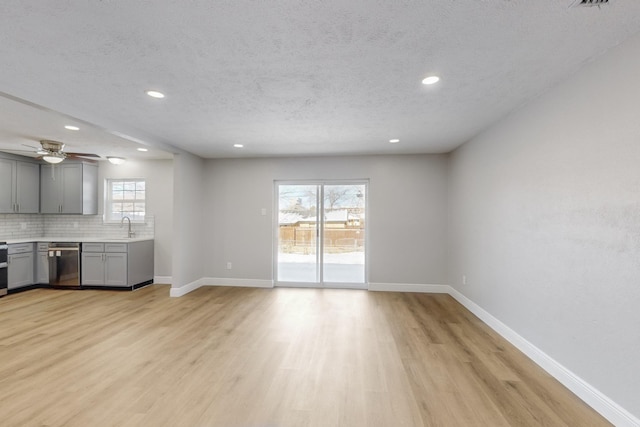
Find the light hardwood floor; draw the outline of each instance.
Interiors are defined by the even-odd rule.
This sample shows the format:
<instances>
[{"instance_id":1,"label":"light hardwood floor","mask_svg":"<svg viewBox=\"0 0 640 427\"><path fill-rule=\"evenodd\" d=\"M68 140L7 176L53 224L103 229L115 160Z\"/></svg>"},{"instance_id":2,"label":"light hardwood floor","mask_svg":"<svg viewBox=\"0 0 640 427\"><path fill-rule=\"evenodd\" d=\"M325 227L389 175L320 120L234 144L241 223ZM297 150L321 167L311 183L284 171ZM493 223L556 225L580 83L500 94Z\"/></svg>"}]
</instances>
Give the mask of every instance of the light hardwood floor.
<instances>
[{"instance_id":1,"label":"light hardwood floor","mask_svg":"<svg viewBox=\"0 0 640 427\"><path fill-rule=\"evenodd\" d=\"M180 298L169 298L169 287L155 285L133 292L36 290L0 298L0 426L217 426L232 427L321 426L601 426L610 424L447 295L384 293L344 290L220 288L207 286Z\"/></svg>"}]
</instances>

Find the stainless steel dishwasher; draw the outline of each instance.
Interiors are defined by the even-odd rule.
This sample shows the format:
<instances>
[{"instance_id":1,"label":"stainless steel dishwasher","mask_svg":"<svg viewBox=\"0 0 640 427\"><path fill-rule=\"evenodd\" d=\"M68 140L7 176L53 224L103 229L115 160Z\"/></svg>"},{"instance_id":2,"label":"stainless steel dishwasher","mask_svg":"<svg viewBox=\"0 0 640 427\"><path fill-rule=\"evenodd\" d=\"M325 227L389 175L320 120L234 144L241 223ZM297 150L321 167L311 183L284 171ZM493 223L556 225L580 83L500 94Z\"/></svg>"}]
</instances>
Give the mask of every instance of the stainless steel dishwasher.
<instances>
[{"instance_id":1,"label":"stainless steel dishwasher","mask_svg":"<svg viewBox=\"0 0 640 427\"><path fill-rule=\"evenodd\" d=\"M56 287L65 287L80 288L80 243L69 243L53 242L49 244L48 254L49 264L49 285Z\"/></svg>"}]
</instances>

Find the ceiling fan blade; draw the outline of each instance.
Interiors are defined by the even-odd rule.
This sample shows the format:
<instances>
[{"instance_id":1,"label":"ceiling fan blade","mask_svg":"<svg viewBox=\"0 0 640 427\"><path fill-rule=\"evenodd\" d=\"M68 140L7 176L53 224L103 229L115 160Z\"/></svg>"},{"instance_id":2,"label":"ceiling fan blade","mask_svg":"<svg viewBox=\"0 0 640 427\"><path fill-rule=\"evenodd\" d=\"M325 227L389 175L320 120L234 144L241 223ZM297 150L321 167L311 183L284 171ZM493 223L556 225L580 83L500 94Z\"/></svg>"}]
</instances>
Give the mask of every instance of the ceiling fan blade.
<instances>
[{"instance_id":1,"label":"ceiling fan blade","mask_svg":"<svg viewBox=\"0 0 640 427\"><path fill-rule=\"evenodd\" d=\"M9 153L26 153L32 155L36 155L37 153L36 151L32 150L19 150L8 148L2 148L0 151L6 152ZM24 154L19 154L22 155L26 155Z\"/></svg>"},{"instance_id":2,"label":"ceiling fan blade","mask_svg":"<svg viewBox=\"0 0 640 427\"><path fill-rule=\"evenodd\" d=\"M86 153L69 153L65 152L66 157L70 159L76 159L91 163L97 163L97 159L100 159L100 156L94 154Z\"/></svg>"},{"instance_id":3,"label":"ceiling fan blade","mask_svg":"<svg viewBox=\"0 0 640 427\"><path fill-rule=\"evenodd\" d=\"M84 157L97 158L101 158L101 156L96 154L88 153L84 153L68 152L64 152L67 156L72 157Z\"/></svg>"}]
</instances>

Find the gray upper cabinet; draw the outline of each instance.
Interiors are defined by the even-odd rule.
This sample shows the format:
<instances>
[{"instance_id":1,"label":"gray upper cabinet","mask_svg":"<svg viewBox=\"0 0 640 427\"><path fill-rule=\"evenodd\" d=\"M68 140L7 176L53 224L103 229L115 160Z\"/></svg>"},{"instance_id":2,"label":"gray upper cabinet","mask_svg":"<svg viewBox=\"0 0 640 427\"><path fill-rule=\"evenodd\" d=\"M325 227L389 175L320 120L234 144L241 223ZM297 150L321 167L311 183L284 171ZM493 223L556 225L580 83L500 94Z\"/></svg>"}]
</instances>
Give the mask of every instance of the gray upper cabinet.
<instances>
[{"instance_id":1,"label":"gray upper cabinet","mask_svg":"<svg viewBox=\"0 0 640 427\"><path fill-rule=\"evenodd\" d=\"M14 213L15 197L15 187L14 183L15 169L15 161L0 158L0 184L0 209L0 213Z\"/></svg>"},{"instance_id":2,"label":"gray upper cabinet","mask_svg":"<svg viewBox=\"0 0 640 427\"><path fill-rule=\"evenodd\" d=\"M40 212L51 214L97 214L98 206L98 165L82 163L65 162L54 166L42 164L40 174Z\"/></svg>"},{"instance_id":3,"label":"gray upper cabinet","mask_svg":"<svg viewBox=\"0 0 640 427\"><path fill-rule=\"evenodd\" d=\"M23 162L18 161L16 164L16 175L17 179L16 188L17 188L16 195L17 207L19 213L39 213L39 199L40 177L39 164Z\"/></svg>"},{"instance_id":4,"label":"gray upper cabinet","mask_svg":"<svg viewBox=\"0 0 640 427\"><path fill-rule=\"evenodd\" d=\"M39 213L39 185L40 177L38 164L29 162L18 161L4 158L0 158L0 201L0 213Z\"/></svg>"}]
</instances>

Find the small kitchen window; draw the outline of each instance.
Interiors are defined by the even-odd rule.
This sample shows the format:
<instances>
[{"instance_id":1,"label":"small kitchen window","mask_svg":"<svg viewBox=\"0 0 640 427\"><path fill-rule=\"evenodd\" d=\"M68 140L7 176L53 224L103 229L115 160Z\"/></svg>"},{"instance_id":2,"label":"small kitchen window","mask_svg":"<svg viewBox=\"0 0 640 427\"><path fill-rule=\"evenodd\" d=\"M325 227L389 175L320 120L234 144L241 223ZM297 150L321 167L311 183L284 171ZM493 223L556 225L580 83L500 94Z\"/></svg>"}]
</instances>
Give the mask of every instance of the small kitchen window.
<instances>
[{"instance_id":1,"label":"small kitchen window","mask_svg":"<svg viewBox=\"0 0 640 427\"><path fill-rule=\"evenodd\" d=\"M144 222L145 218L146 198L146 184L144 179L106 179L105 216L105 222L120 222L124 216L129 217L132 222Z\"/></svg>"}]
</instances>

